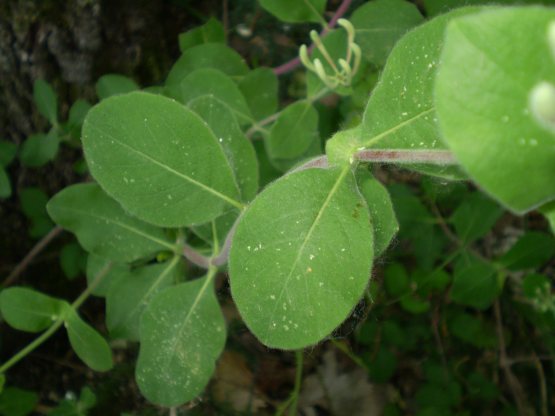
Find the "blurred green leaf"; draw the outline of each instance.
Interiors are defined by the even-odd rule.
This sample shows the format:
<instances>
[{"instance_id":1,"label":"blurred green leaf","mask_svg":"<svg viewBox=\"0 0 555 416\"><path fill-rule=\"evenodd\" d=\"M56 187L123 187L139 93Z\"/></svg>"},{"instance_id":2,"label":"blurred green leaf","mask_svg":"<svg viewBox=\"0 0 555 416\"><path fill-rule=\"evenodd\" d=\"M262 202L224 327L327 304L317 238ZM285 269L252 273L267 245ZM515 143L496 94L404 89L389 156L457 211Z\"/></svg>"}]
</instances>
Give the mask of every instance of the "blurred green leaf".
<instances>
[{"instance_id":1,"label":"blurred green leaf","mask_svg":"<svg viewBox=\"0 0 555 416\"><path fill-rule=\"evenodd\" d=\"M95 86L97 94L99 101L115 95L125 94L140 89L136 82L129 78L125 76L117 74L106 74L99 78Z\"/></svg>"},{"instance_id":2,"label":"blurred green leaf","mask_svg":"<svg viewBox=\"0 0 555 416\"><path fill-rule=\"evenodd\" d=\"M0 167L6 167L12 162L15 157L17 152L17 148L16 144L6 140L0 140Z\"/></svg>"},{"instance_id":3,"label":"blurred green leaf","mask_svg":"<svg viewBox=\"0 0 555 416\"><path fill-rule=\"evenodd\" d=\"M12 327L19 330L29 332L40 332L48 328L58 319L63 315L69 306L65 301L48 296L40 292L31 289L20 287L11 287L0 292L0 309L4 320Z\"/></svg>"},{"instance_id":4,"label":"blurred green leaf","mask_svg":"<svg viewBox=\"0 0 555 416\"><path fill-rule=\"evenodd\" d=\"M4 168L0 166L0 198L7 198L12 195L12 190L9 175L8 177L7 173Z\"/></svg>"},{"instance_id":5,"label":"blurred green leaf","mask_svg":"<svg viewBox=\"0 0 555 416\"><path fill-rule=\"evenodd\" d=\"M66 277L71 280L79 276L80 273L84 272L86 268L86 264L87 256L85 251L81 247L78 243L73 242L64 245L61 250L60 255L60 264L63 271Z\"/></svg>"},{"instance_id":6,"label":"blurred green leaf","mask_svg":"<svg viewBox=\"0 0 555 416\"><path fill-rule=\"evenodd\" d=\"M58 152L60 141L59 137L53 129L50 133L46 134L38 133L40 134L34 134L30 136L23 142L19 156L23 166L36 168L44 165L55 158Z\"/></svg>"},{"instance_id":7,"label":"blurred green leaf","mask_svg":"<svg viewBox=\"0 0 555 416\"><path fill-rule=\"evenodd\" d=\"M31 222L31 226L28 233L34 238L38 238L47 234L54 225L47 214L46 207L48 201L48 197L40 188L25 188L20 191L20 200L22 211Z\"/></svg>"},{"instance_id":8,"label":"blurred green leaf","mask_svg":"<svg viewBox=\"0 0 555 416\"><path fill-rule=\"evenodd\" d=\"M492 264L474 256L469 255L461 258L455 263L453 277L453 284L450 293L451 300L459 304L482 310L487 309L499 294L499 290L497 278L497 270Z\"/></svg>"},{"instance_id":9,"label":"blurred green leaf","mask_svg":"<svg viewBox=\"0 0 555 416\"><path fill-rule=\"evenodd\" d=\"M305 0L301 1L297 0L259 0L260 5L267 11L279 19L285 22L294 23L313 22L318 23L322 22L326 4L326 0Z\"/></svg>"},{"instance_id":10,"label":"blurred green leaf","mask_svg":"<svg viewBox=\"0 0 555 416\"><path fill-rule=\"evenodd\" d=\"M386 290L390 297L395 298L404 295L410 291L410 287L409 278L407 273L404 267L399 263L395 263L388 266L384 271L384 285Z\"/></svg>"},{"instance_id":11,"label":"blurred green leaf","mask_svg":"<svg viewBox=\"0 0 555 416\"><path fill-rule=\"evenodd\" d=\"M57 97L51 85L43 80L40 79L35 81L33 89L33 97L38 110L52 125L57 124Z\"/></svg>"},{"instance_id":12,"label":"blurred green leaf","mask_svg":"<svg viewBox=\"0 0 555 416\"><path fill-rule=\"evenodd\" d=\"M501 265L511 270L518 270L538 268L555 256L555 239L552 235L540 232L530 231L525 234L498 260Z\"/></svg>"},{"instance_id":13,"label":"blurred green leaf","mask_svg":"<svg viewBox=\"0 0 555 416\"><path fill-rule=\"evenodd\" d=\"M423 18L415 4L404 0L375 0L364 4L356 9L351 16L350 19L356 30L356 41L360 46L363 52L363 55L368 61L380 66L384 65L388 55L394 45L408 30L422 22Z\"/></svg>"},{"instance_id":14,"label":"blurred green leaf","mask_svg":"<svg viewBox=\"0 0 555 416\"><path fill-rule=\"evenodd\" d=\"M497 345L497 341L494 328L480 319L468 313L460 311L457 311L448 322L448 327L454 336L467 343L479 348L492 348Z\"/></svg>"},{"instance_id":15,"label":"blurred green leaf","mask_svg":"<svg viewBox=\"0 0 555 416\"><path fill-rule=\"evenodd\" d=\"M204 24L181 34L180 33L178 39L180 51L183 52L191 47L206 43L225 43L225 35L224 28L221 22L213 17L210 17Z\"/></svg>"},{"instance_id":16,"label":"blurred green leaf","mask_svg":"<svg viewBox=\"0 0 555 416\"><path fill-rule=\"evenodd\" d=\"M467 196L462 203L456 210L450 218L450 222L454 225L457 235L463 243L468 244L486 235L496 223L503 213L502 208L496 203L481 193L475 192Z\"/></svg>"},{"instance_id":17,"label":"blurred green leaf","mask_svg":"<svg viewBox=\"0 0 555 416\"><path fill-rule=\"evenodd\" d=\"M0 395L0 415L5 416L26 416L32 413L39 401L39 397L35 392L13 387L7 387Z\"/></svg>"}]
</instances>

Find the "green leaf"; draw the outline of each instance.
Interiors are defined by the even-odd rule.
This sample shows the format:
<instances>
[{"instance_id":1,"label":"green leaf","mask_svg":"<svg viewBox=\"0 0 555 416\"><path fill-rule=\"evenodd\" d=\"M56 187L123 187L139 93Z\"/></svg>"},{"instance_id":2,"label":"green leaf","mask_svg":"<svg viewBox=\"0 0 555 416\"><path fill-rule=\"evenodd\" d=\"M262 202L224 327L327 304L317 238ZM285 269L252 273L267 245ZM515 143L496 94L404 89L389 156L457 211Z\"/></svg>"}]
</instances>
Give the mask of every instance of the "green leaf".
<instances>
[{"instance_id":1,"label":"green leaf","mask_svg":"<svg viewBox=\"0 0 555 416\"><path fill-rule=\"evenodd\" d=\"M384 270L384 286L389 296L394 298L402 296L406 294L410 291L410 284L408 275L405 268L399 263L393 263Z\"/></svg>"},{"instance_id":2,"label":"green leaf","mask_svg":"<svg viewBox=\"0 0 555 416\"><path fill-rule=\"evenodd\" d=\"M106 192L120 203L127 211L141 219L159 226L173 227L203 223L215 218L229 207L242 208L242 204L236 200L238 192L233 179L233 173L218 140L200 117L177 102L162 96L137 92L105 99L90 111L83 127L83 142L86 159L92 174Z\"/></svg>"},{"instance_id":3,"label":"green leaf","mask_svg":"<svg viewBox=\"0 0 555 416\"><path fill-rule=\"evenodd\" d=\"M121 262L129 262L146 257L151 257L163 250L174 250L176 246L166 235L163 230L135 218L126 213L120 205L105 194L97 184L93 183L73 185L62 190L51 199L47 206L48 213L57 224L74 233L84 249L105 258Z\"/></svg>"},{"instance_id":4,"label":"green leaf","mask_svg":"<svg viewBox=\"0 0 555 416\"><path fill-rule=\"evenodd\" d=\"M497 341L494 328L490 325L484 322L478 318L466 312L457 311L448 321L448 327L454 336L467 343L479 348L492 348L496 346Z\"/></svg>"},{"instance_id":5,"label":"green leaf","mask_svg":"<svg viewBox=\"0 0 555 416\"><path fill-rule=\"evenodd\" d=\"M510 270L518 270L539 268L548 261L555 255L555 239L551 235L544 233L531 231L525 234L499 259L499 263Z\"/></svg>"},{"instance_id":6,"label":"green leaf","mask_svg":"<svg viewBox=\"0 0 555 416\"><path fill-rule=\"evenodd\" d=\"M421 268L428 271L433 269L436 261L443 254L443 249L446 243L446 238L443 233L436 224L437 220L428 210L418 197L414 195L406 185L396 184L388 188L390 192L399 225L399 240L408 239L410 250L414 255Z\"/></svg>"},{"instance_id":7,"label":"green leaf","mask_svg":"<svg viewBox=\"0 0 555 416\"><path fill-rule=\"evenodd\" d=\"M522 289L525 296L531 299L543 298L551 293L551 283L549 279L545 276L540 274L529 274L524 277L522 281Z\"/></svg>"},{"instance_id":8,"label":"green leaf","mask_svg":"<svg viewBox=\"0 0 555 416\"><path fill-rule=\"evenodd\" d=\"M279 19L285 22L294 23L313 22L318 23L322 22L326 4L326 0L259 0L259 4L267 11Z\"/></svg>"},{"instance_id":9,"label":"green leaf","mask_svg":"<svg viewBox=\"0 0 555 416\"><path fill-rule=\"evenodd\" d=\"M97 400L95 395L90 388L84 387L81 391L79 399L76 398L74 394L66 394L66 398L63 399L58 406L48 413L49 416L89 416L89 410L95 406Z\"/></svg>"},{"instance_id":10,"label":"green leaf","mask_svg":"<svg viewBox=\"0 0 555 416\"><path fill-rule=\"evenodd\" d=\"M222 71L211 68L204 68L195 70L189 74L175 87L169 89L169 94L174 98L186 105L188 105L194 99L205 96L217 98L228 106L235 116L240 124L245 124L253 122L253 118L247 103L239 88L233 80Z\"/></svg>"},{"instance_id":11,"label":"green leaf","mask_svg":"<svg viewBox=\"0 0 555 416\"><path fill-rule=\"evenodd\" d=\"M548 221L551 229L554 234L555 232L555 202L551 202L541 207L539 210L546 218Z\"/></svg>"},{"instance_id":12,"label":"green leaf","mask_svg":"<svg viewBox=\"0 0 555 416\"><path fill-rule=\"evenodd\" d=\"M290 105L283 110L272 127L269 135L265 142L268 154L271 159L294 159L299 157L305 152L315 140L319 140L318 121L318 113L309 100L298 101Z\"/></svg>"},{"instance_id":13,"label":"green leaf","mask_svg":"<svg viewBox=\"0 0 555 416\"><path fill-rule=\"evenodd\" d=\"M430 309L431 305L429 301L421 299L415 294L407 294L400 299L400 303L403 309L412 314L421 314L428 311Z\"/></svg>"},{"instance_id":14,"label":"green leaf","mask_svg":"<svg viewBox=\"0 0 555 416\"><path fill-rule=\"evenodd\" d=\"M70 308L68 311L65 321L65 327L67 331L70 343L77 356L88 366L95 371L107 371L112 368L113 364L112 359L112 354L109 346L105 339L93 328L82 320L74 309Z\"/></svg>"},{"instance_id":15,"label":"green leaf","mask_svg":"<svg viewBox=\"0 0 555 416\"><path fill-rule=\"evenodd\" d=\"M9 176L7 174L4 168L0 166L0 198L7 198L11 196L12 192L12 190Z\"/></svg>"},{"instance_id":16,"label":"green leaf","mask_svg":"<svg viewBox=\"0 0 555 416\"><path fill-rule=\"evenodd\" d=\"M101 101L109 97L116 95L125 94L139 89L139 86L131 79L125 76L117 74L106 74L99 78L95 86L97 95Z\"/></svg>"},{"instance_id":17,"label":"green leaf","mask_svg":"<svg viewBox=\"0 0 555 416\"><path fill-rule=\"evenodd\" d=\"M139 328L141 315L152 299L157 293L178 281L184 272L179 266L179 257L175 256L172 260L164 263L146 266L123 273L113 283L108 290L106 300L106 322L111 338L117 339L121 338L133 341L139 341Z\"/></svg>"},{"instance_id":18,"label":"green leaf","mask_svg":"<svg viewBox=\"0 0 555 416\"><path fill-rule=\"evenodd\" d=\"M87 114L91 107L92 107L90 103L84 100L78 99L73 104L70 109L68 119L68 127L71 135L76 138L80 139L81 133L81 128L85 118Z\"/></svg>"},{"instance_id":19,"label":"green leaf","mask_svg":"<svg viewBox=\"0 0 555 416\"><path fill-rule=\"evenodd\" d=\"M72 280L85 270L87 257L85 253L79 244L75 243L70 243L63 246L60 253L60 264L64 273L68 279Z\"/></svg>"},{"instance_id":20,"label":"green leaf","mask_svg":"<svg viewBox=\"0 0 555 416\"><path fill-rule=\"evenodd\" d=\"M136 371L136 380L143 395L151 402L168 407L180 405L198 396L203 390L213 374L216 360L224 349L226 336L225 322L214 292L213 279L209 276L169 288L156 295L143 314L141 321L141 342Z\"/></svg>"},{"instance_id":21,"label":"green leaf","mask_svg":"<svg viewBox=\"0 0 555 416\"><path fill-rule=\"evenodd\" d=\"M188 49L195 46L206 43L225 43L225 34L223 24L213 17L210 17L208 21L204 24L179 35L178 39L180 51L184 52Z\"/></svg>"},{"instance_id":22,"label":"green leaf","mask_svg":"<svg viewBox=\"0 0 555 416\"><path fill-rule=\"evenodd\" d=\"M386 249L399 229L399 227L388 191L378 180L374 179L368 171L357 170L357 180L358 188L365 200L369 208L373 231L374 231L374 257L380 256Z\"/></svg>"},{"instance_id":23,"label":"green leaf","mask_svg":"<svg viewBox=\"0 0 555 416\"><path fill-rule=\"evenodd\" d=\"M29 233L33 238L37 238L41 237L49 232L53 225L48 216L46 209L46 205L49 197L39 188L24 188L19 192L21 207L23 212L31 222Z\"/></svg>"},{"instance_id":24,"label":"green leaf","mask_svg":"<svg viewBox=\"0 0 555 416\"><path fill-rule=\"evenodd\" d=\"M476 309L483 310L489 308L499 293L499 287L497 279L497 271L494 266L490 263L473 256L466 256L455 263L453 277L453 284L450 293L450 297L453 302L463 305L472 307Z\"/></svg>"},{"instance_id":25,"label":"green leaf","mask_svg":"<svg viewBox=\"0 0 555 416\"><path fill-rule=\"evenodd\" d=\"M258 163L253 145L245 136L241 130L230 108L221 101L214 97L204 96L189 102L189 108L195 112L207 123L214 134L223 150L234 174L234 182L241 195L241 201L246 202L251 200L256 196L258 189Z\"/></svg>"},{"instance_id":26,"label":"green leaf","mask_svg":"<svg viewBox=\"0 0 555 416\"><path fill-rule=\"evenodd\" d=\"M405 0L378 0L366 3L356 9L350 18L351 23L354 25L356 33L355 42L360 45L364 56L368 61L381 66L385 63L386 59L394 45L401 36L410 29L422 22L423 18L415 5Z\"/></svg>"},{"instance_id":27,"label":"green leaf","mask_svg":"<svg viewBox=\"0 0 555 416\"><path fill-rule=\"evenodd\" d=\"M553 134L538 124L530 113L528 103L530 92L539 81L555 82L555 68L547 40L547 27L555 18L555 10L541 7L521 8L514 7L490 11L454 20L447 28L441 69L438 73L435 92L437 110L443 137L462 166L479 186L514 212L523 213L555 197L555 183L552 179L554 172L555 149Z\"/></svg>"},{"instance_id":28,"label":"green leaf","mask_svg":"<svg viewBox=\"0 0 555 416\"><path fill-rule=\"evenodd\" d=\"M56 321L69 305L64 301L46 295L31 289L20 287L13 287L3 290L0 294L0 308L3 318L9 325L18 330L30 332L40 332L51 326Z\"/></svg>"},{"instance_id":29,"label":"green leaf","mask_svg":"<svg viewBox=\"0 0 555 416\"><path fill-rule=\"evenodd\" d=\"M365 359L368 369L368 374L371 380L377 383L385 383L394 375L397 367L397 358L388 348L381 346L375 355L370 359Z\"/></svg>"},{"instance_id":30,"label":"green leaf","mask_svg":"<svg viewBox=\"0 0 555 416\"><path fill-rule=\"evenodd\" d=\"M443 33L448 22L454 17L475 12L481 9L465 8L440 16L412 30L399 40L390 54L380 79L371 95L365 110L361 127L360 147L384 149L439 150L447 148L441 140L436 123L436 118L433 100L433 88L440 54L443 44ZM420 167L426 171L450 177L458 177L457 172L452 168Z\"/></svg>"},{"instance_id":31,"label":"green leaf","mask_svg":"<svg viewBox=\"0 0 555 416\"><path fill-rule=\"evenodd\" d=\"M450 222L454 225L457 235L463 243L468 244L486 235L500 218L504 211L497 204L487 197L480 193L476 192L471 194L466 197L450 218Z\"/></svg>"},{"instance_id":32,"label":"green leaf","mask_svg":"<svg viewBox=\"0 0 555 416\"><path fill-rule=\"evenodd\" d=\"M259 67L247 73L239 82L239 88L246 100L252 114L255 120L260 120L270 116L276 112L278 107L278 80L272 69L269 68Z\"/></svg>"},{"instance_id":33,"label":"green leaf","mask_svg":"<svg viewBox=\"0 0 555 416\"><path fill-rule=\"evenodd\" d=\"M347 166L343 171L315 169L296 172L283 177L266 188L247 208L236 230L229 258L230 283L233 297L243 319L252 332L267 346L288 349L299 349L319 342L341 323L355 306L368 282L373 253L372 232L368 210L363 199L357 191L354 177Z\"/></svg>"},{"instance_id":34,"label":"green leaf","mask_svg":"<svg viewBox=\"0 0 555 416\"><path fill-rule=\"evenodd\" d=\"M197 69L206 68L211 68L219 70L234 78L240 78L248 73L248 68L242 57L234 50L220 43L207 43L187 49L172 67L166 80L166 85L170 87L177 85L189 74Z\"/></svg>"},{"instance_id":35,"label":"green leaf","mask_svg":"<svg viewBox=\"0 0 555 416\"><path fill-rule=\"evenodd\" d=\"M17 148L16 144L6 140L0 140L0 167L7 167L13 160L17 152Z\"/></svg>"},{"instance_id":36,"label":"green leaf","mask_svg":"<svg viewBox=\"0 0 555 416\"><path fill-rule=\"evenodd\" d=\"M33 93L33 97L38 110L52 125L57 124L57 97L51 85L43 80L39 79L34 82Z\"/></svg>"},{"instance_id":37,"label":"green leaf","mask_svg":"<svg viewBox=\"0 0 555 416\"><path fill-rule=\"evenodd\" d=\"M20 159L23 166L30 167L40 167L44 165L55 158L58 152L60 141L60 139L54 130L47 134L38 133L40 134L34 134L28 137L22 144L20 155Z\"/></svg>"},{"instance_id":38,"label":"green leaf","mask_svg":"<svg viewBox=\"0 0 555 416\"><path fill-rule=\"evenodd\" d=\"M449 285L451 278L449 274L442 269L436 269L435 271L429 272L422 270L417 270L411 273L411 279L416 288L418 293L423 296L427 296L433 292L441 292Z\"/></svg>"},{"instance_id":39,"label":"green leaf","mask_svg":"<svg viewBox=\"0 0 555 416\"><path fill-rule=\"evenodd\" d=\"M122 276L128 273L130 268L127 264L116 263L109 259L104 258L94 254L89 254L87 259L86 272L87 283L90 287L98 275L102 273L104 276L98 285L91 291L92 295L102 297L106 296L112 284Z\"/></svg>"},{"instance_id":40,"label":"green leaf","mask_svg":"<svg viewBox=\"0 0 555 416\"><path fill-rule=\"evenodd\" d=\"M39 401L39 397L35 392L21 389L14 387L7 387L0 396L0 415L5 416L26 416L32 413Z\"/></svg>"}]
</instances>

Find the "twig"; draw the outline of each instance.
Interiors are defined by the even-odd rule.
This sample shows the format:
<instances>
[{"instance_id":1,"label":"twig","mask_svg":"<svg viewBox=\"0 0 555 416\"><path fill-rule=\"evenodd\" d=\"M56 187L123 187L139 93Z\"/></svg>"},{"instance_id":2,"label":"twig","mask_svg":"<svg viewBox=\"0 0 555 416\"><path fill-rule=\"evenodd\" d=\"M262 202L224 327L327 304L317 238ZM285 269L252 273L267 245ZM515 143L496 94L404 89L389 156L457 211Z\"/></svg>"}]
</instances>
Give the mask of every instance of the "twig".
<instances>
[{"instance_id":1,"label":"twig","mask_svg":"<svg viewBox=\"0 0 555 416\"><path fill-rule=\"evenodd\" d=\"M518 410L518 415L526 415L530 414L526 405L523 400L524 394L520 383L512 371L510 365L510 361L507 356L505 339L503 333L503 325L499 301L497 299L494 303L494 312L496 323L496 330L499 346L499 365L503 370L516 405Z\"/></svg>"},{"instance_id":2,"label":"twig","mask_svg":"<svg viewBox=\"0 0 555 416\"><path fill-rule=\"evenodd\" d=\"M37 255L49 245L63 230L60 226L56 226L35 245L28 253L23 259L13 270L10 274L2 283L3 286L6 287L14 283L15 281L20 275L29 265Z\"/></svg>"},{"instance_id":3,"label":"twig","mask_svg":"<svg viewBox=\"0 0 555 416\"><path fill-rule=\"evenodd\" d=\"M346 13L349 8L351 4L352 0L343 0L341 4L337 9L335 13L329 23L324 28L320 33L320 37L324 37L328 32L336 26L338 20ZM290 72L302 64L299 57L296 57L285 63L273 69L274 73L278 76ZM310 53L313 49L315 45L311 45L308 49Z\"/></svg>"}]
</instances>

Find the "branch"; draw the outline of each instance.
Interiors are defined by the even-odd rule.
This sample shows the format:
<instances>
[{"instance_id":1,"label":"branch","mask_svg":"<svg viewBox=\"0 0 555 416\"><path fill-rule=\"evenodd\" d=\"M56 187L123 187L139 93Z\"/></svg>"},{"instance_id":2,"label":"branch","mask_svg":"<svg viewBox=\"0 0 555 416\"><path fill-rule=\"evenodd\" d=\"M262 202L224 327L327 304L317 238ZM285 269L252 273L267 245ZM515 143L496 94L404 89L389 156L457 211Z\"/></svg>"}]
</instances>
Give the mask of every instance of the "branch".
<instances>
[{"instance_id":1,"label":"branch","mask_svg":"<svg viewBox=\"0 0 555 416\"><path fill-rule=\"evenodd\" d=\"M361 161L370 162L405 164L429 164L446 166L457 164L451 152L443 150L363 150L355 153L355 158Z\"/></svg>"},{"instance_id":2,"label":"branch","mask_svg":"<svg viewBox=\"0 0 555 416\"><path fill-rule=\"evenodd\" d=\"M14 283L15 281L20 275L29 265L37 255L49 245L63 230L60 226L56 226L46 235L40 240L37 243L28 253L23 259L13 270L10 274L2 283L3 286L6 287Z\"/></svg>"},{"instance_id":3,"label":"branch","mask_svg":"<svg viewBox=\"0 0 555 416\"><path fill-rule=\"evenodd\" d=\"M320 37L324 37L328 32L336 26L337 22L347 11L351 4L352 0L343 0L330 21L326 27L320 32ZM297 57L273 69L274 72L277 76L285 74L289 72L301 65L300 57ZM311 45L308 49L310 53L313 49L315 45Z\"/></svg>"}]
</instances>

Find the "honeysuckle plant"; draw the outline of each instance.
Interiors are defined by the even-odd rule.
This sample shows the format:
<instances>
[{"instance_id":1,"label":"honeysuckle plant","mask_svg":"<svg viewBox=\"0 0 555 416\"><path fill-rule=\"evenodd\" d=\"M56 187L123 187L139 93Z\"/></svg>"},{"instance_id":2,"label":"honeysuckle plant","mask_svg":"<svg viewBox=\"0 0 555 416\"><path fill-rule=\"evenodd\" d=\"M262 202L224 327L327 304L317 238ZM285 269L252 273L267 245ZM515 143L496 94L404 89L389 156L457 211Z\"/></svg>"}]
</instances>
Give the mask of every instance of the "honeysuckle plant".
<instances>
[{"instance_id":1,"label":"honeysuckle plant","mask_svg":"<svg viewBox=\"0 0 555 416\"><path fill-rule=\"evenodd\" d=\"M82 140L85 160L94 182L71 185L54 196L46 206L53 221L74 234L89 255L87 267L89 286L84 295L105 296L108 337L140 343L135 378L143 395L154 404L171 407L186 403L204 391L226 342L226 323L215 294L215 279L219 272L228 271L232 297L246 326L264 346L298 351L324 341L350 314L367 289L375 259L384 253L399 228L387 189L372 176L368 167L376 163L389 163L450 180L468 180L507 209L519 215L538 209L554 224L555 173L553 25L555 9L544 7L464 7L425 21L414 5L405 1L378 0L363 4L348 18L324 23L325 36L310 32L314 48L300 47L300 60L307 70L307 96L278 110L276 71L266 68L251 68L215 35L180 39L186 47L163 85L105 97L89 111L83 125ZM71 304L27 289L9 287L0 294L0 306L4 320L17 329L43 333L34 344L0 367L2 373L64 324L78 357L99 372L112 366L107 342L75 312L84 298ZM335 92L345 95L368 94L360 121L329 137L319 137L316 101ZM259 3L277 17L290 22L321 21L325 1L277 2L266 0ZM390 30L381 33L377 13L391 12ZM184 274L186 262L206 271L196 279ZM266 162L280 177L262 176L260 166ZM367 83L378 68L378 83ZM332 30L337 22L343 29Z\"/></svg>"}]
</instances>

